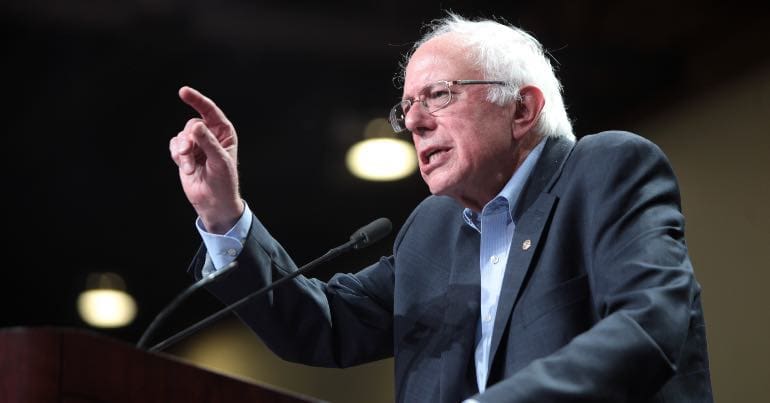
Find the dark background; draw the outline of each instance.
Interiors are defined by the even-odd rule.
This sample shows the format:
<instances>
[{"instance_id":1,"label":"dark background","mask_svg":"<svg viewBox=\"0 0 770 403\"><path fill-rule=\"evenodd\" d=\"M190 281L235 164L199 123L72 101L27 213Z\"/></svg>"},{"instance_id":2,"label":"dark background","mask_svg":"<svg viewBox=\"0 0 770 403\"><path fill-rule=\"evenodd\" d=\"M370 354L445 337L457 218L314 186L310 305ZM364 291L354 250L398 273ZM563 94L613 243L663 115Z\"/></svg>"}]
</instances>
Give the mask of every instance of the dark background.
<instances>
[{"instance_id":1,"label":"dark background","mask_svg":"<svg viewBox=\"0 0 770 403\"><path fill-rule=\"evenodd\" d=\"M74 304L89 272L113 271L124 277L139 306L139 316L129 328L98 331L134 343L156 313L192 280L184 271L200 241L193 224L195 215L179 187L176 168L168 156L168 142L194 114L175 95L181 85L193 85L215 100L234 123L240 136L241 193L260 218L301 265L346 240L353 230L381 215L391 218L397 227L428 192L418 175L394 183L369 183L350 177L344 166L344 151L362 135L366 120L384 116L401 94L393 83L401 56L420 35L422 23L442 16L445 8L470 17L501 17L535 34L553 55L577 136L606 129L627 129L692 95L708 97L710 87L728 77L740 76L768 59L768 14L745 2L711 2L519 1L431 2L421 1L257 2L241 0L213 1L7 1L1 4L3 146L2 175L5 232L0 327L46 325L84 327ZM334 271L354 271L388 251L393 235L384 243L321 268L315 275L325 279ZM201 292L175 314L165 334L220 307L215 300Z\"/></svg>"}]
</instances>

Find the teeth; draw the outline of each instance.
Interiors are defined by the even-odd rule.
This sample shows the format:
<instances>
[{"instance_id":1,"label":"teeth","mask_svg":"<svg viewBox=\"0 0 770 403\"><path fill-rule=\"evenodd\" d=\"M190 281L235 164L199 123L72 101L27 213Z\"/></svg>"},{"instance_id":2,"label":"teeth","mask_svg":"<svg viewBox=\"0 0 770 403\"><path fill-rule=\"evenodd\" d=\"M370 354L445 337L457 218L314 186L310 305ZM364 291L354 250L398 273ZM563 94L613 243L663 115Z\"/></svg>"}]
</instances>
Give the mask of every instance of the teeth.
<instances>
[{"instance_id":1,"label":"teeth","mask_svg":"<svg viewBox=\"0 0 770 403\"><path fill-rule=\"evenodd\" d=\"M428 156L428 162L430 163L439 155L444 152L442 150L438 150L433 152Z\"/></svg>"}]
</instances>

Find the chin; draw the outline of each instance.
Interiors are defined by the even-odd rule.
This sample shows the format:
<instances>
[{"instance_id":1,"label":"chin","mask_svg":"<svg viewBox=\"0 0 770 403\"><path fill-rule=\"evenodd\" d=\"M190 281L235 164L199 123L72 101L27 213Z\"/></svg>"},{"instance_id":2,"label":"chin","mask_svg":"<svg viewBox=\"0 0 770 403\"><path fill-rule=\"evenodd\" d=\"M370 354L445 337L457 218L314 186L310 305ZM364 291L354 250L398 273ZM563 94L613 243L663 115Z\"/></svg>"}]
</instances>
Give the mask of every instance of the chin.
<instances>
[{"instance_id":1,"label":"chin","mask_svg":"<svg viewBox=\"0 0 770 403\"><path fill-rule=\"evenodd\" d=\"M451 188L448 184L439 182L434 180L433 182L425 181L428 186L430 193L437 196L447 196L452 197Z\"/></svg>"},{"instance_id":2,"label":"chin","mask_svg":"<svg viewBox=\"0 0 770 403\"><path fill-rule=\"evenodd\" d=\"M436 195L443 195L442 192L443 188L437 186L432 184L431 183L426 181L426 183L428 187L431 194Z\"/></svg>"},{"instance_id":3,"label":"chin","mask_svg":"<svg viewBox=\"0 0 770 403\"><path fill-rule=\"evenodd\" d=\"M455 171L438 169L431 172L430 175L421 174L423 180L427 185L432 195L454 197L457 190L462 181L461 182L462 177L458 175Z\"/></svg>"}]
</instances>

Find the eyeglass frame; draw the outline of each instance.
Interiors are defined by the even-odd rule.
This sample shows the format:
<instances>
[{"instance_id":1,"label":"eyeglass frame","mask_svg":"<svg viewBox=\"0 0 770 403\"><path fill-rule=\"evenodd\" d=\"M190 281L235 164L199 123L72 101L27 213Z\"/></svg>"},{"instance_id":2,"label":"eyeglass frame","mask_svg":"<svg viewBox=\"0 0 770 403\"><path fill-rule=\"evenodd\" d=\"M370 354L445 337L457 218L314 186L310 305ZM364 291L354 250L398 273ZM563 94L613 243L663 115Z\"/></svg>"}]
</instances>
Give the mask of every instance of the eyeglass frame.
<instances>
[{"instance_id":1,"label":"eyeglass frame","mask_svg":"<svg viewBox=\"0 0 770 403\"><path fill-rule=\"evenodd\" d=\"M415 98L403 99L391 108L388 120L394 132L399 133L406 131L405 120L408 110L404 112L404 102L408 103L408 108L411 109L412 105L417 102L430 114L444 108L450 104L452 100L452 94L451 87L455 85L471 85L484 84L505 85L509 84L506 81L494 80L438 80L423 87L418 94L422 94L425 89L439 83L443 83L449 91L446 103L429 110L428 102L423 95L421 99ZM399 108L404 118L397 119L395 114L399 113ZM398 120L403 121L403 125L399 124Z\"/></svg>"}]
</instances>

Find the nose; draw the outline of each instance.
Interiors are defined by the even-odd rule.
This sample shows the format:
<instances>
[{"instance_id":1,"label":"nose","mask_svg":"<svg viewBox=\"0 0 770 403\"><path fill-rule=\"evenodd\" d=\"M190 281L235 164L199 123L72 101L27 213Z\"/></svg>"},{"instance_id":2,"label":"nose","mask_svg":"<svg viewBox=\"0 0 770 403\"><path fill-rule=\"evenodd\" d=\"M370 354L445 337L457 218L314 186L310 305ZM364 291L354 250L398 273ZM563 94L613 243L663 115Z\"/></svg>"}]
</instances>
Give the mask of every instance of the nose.
<instances>
[{"instance_id":1,"label":"nose","mask_svg":"<svg viewBox=\"0 0 770 403\"><path fill-rule=\"evenodd\" d=\"M427 131L433 130L436 126L435 117L427 111L425 107L420 102L415 102L404 117L404 122L407 129L414 135L422 135Z\"/></svg>"}]
</instances>

